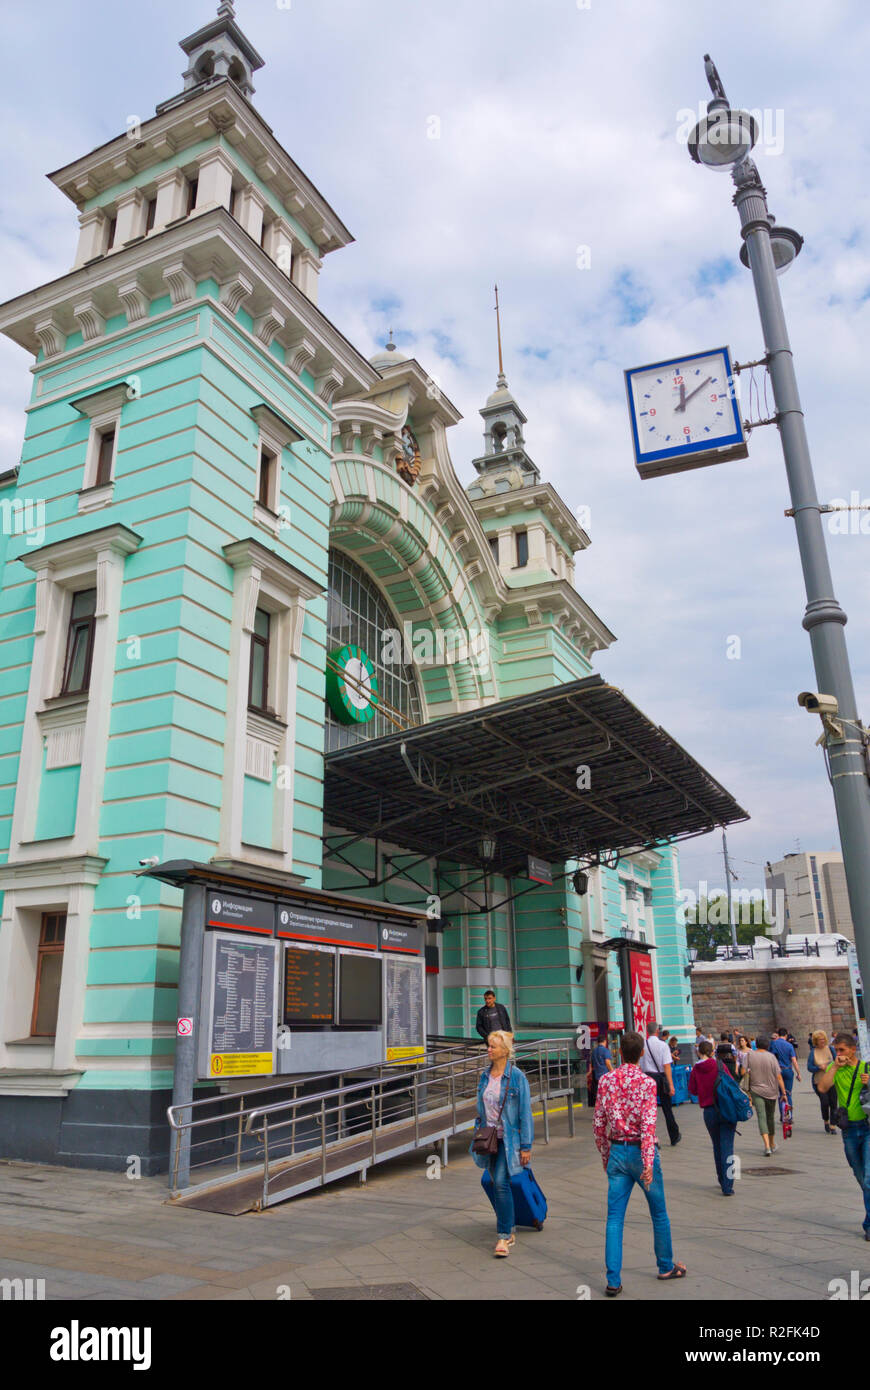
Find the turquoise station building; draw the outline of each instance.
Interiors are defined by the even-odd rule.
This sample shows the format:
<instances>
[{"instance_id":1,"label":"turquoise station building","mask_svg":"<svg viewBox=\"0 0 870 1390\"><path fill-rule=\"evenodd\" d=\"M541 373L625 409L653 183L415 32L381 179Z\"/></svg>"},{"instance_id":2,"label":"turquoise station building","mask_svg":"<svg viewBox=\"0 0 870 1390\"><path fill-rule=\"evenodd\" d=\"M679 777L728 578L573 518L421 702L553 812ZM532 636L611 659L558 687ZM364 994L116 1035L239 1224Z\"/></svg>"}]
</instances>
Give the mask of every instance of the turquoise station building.
<instances>
[{"instance_id":1,"label":"turquoise station building","mask_svg":"<svg viewBox=\"0 0 870 1390\"><path fill-rule=\"evenodd\" d=\"M594 757L632 742L598 713L599 735L535 770L550 783L548 810L525 809L496 774L486 789L480 768L454 767L452 786L405 835L400 817L377 818L378 779L359 757L395 749L390 776L410 776L415 737L439 725L469 739L506 700L528 713L528 762L550 719L537 697L604 698L594 662L615 638L575 588L575 559L590 539L527 452L525 416L501 372L483 408L483 452L456 472L447 441L460 413L421 365L390 344L368 359L318 309L318 279L352 235L251 104L260 59L225 0L214 19L184 41L184 87L148 120L49 175L77 212L78 238L69 272L0 306L0 329L31 357L33 384L20 463L0 474L0 894L0 1155L119 1169L136 1153L151 1172L164 1164L175 1046L181 893L146 873L154 864L187 861L427 910L427 1032L472 1037L484 987L494 986L521 1037L627 1024L613 940L651 947L657 1017L685 1039L693 1033L674 821L624 809L640 782L656 783L655 760L613 788L597 785ZM556 832L590 803L613 825L609 852L566 854ZM727 794L683 754L709 799L685 832L711 828ZM621 695L623 717L656 732Z\"/></svg>"}]
</instances>

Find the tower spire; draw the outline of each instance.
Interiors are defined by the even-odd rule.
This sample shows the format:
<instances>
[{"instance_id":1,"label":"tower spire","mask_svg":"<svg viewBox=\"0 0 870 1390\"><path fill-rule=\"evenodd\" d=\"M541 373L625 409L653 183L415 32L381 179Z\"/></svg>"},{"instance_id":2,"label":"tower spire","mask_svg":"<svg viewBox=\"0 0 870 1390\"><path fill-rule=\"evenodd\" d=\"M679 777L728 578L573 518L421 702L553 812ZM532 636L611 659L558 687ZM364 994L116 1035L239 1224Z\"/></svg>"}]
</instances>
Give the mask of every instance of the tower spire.
<instances>
[{"instance_id":1,"label":"tower spire","mask_svg":"<svg viewBox=\"0 0 870 1390\"><path fill-rule=\"evenodd\" d=\"M222 0L222 3L219 4L217 13L219 18L224 18L235 19L235 13L233 0Z\"/></svg>"},{"instance_id":2,"label":"tower spire","mask_svg":"<svg viewBox=\"0 0 870 1390\"><path fill-rule=\"evenodd\" d=\"M507 385L503 367L503 361L502 344L500 328L500 314L498 296L498 288L496 283L495 288L495 309L497 321L497 333L499 365L498 386L503 387Z\"/></svg>"}]
</instances>

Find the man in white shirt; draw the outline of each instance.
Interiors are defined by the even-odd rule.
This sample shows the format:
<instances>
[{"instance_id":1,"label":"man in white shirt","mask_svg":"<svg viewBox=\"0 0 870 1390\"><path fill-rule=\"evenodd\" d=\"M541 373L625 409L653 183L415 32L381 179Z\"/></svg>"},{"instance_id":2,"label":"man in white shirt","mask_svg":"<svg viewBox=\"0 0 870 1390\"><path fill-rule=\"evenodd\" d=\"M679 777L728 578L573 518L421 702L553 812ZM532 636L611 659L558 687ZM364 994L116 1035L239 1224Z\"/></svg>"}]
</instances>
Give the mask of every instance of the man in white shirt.
<instances>
[{"instance_id":1,"label":"man in white shirt","mask_svg":"<svg viewBox=\"0 0 870 1390\"><path fill-rule=\"evenodd\" d=\"M641 1070L656 1082L658 1094L671 1145L674 1146L679 1143L682 1136L674 1115L671 1101L675 1093L672 1075L672 1059L669 1047L658 1035L658 1029L653 1029L646 1039L640 1062Z\"/></svg>"}]
</instances>

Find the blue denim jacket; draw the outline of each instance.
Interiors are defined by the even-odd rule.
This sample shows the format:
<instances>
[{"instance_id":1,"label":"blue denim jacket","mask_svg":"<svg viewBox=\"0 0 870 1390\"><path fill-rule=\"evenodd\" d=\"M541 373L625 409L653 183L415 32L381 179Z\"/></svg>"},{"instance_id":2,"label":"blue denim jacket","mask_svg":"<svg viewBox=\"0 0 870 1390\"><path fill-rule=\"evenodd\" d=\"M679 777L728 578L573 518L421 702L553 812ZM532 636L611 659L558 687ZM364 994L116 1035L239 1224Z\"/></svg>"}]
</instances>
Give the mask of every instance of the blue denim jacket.
<instances>
[{"instance_id":1,"label":"blue denim jacket","mask_svg":"<svg viewBox=\"0 0 870 1390\"><path fill-rule=\"evenodd\" d=\"M513 1175L521 1172L520 1150L530 1150L533 1142L534 1130L529 1082L521 1069L513 1063L509 1063L502 1078L499 1105L505 1098L505 1085L509 1088L501 1119L504 1132L503 1138L509 1173ZM475 1127L487 1124L483 1100L483 1093L489 1079L490 1066L482 1072L479 1082L477 1098L478 1115ZM471 1152L477 1167L486 1168L489 1164L488 1156Z\"/></svg>"}]
</instances>

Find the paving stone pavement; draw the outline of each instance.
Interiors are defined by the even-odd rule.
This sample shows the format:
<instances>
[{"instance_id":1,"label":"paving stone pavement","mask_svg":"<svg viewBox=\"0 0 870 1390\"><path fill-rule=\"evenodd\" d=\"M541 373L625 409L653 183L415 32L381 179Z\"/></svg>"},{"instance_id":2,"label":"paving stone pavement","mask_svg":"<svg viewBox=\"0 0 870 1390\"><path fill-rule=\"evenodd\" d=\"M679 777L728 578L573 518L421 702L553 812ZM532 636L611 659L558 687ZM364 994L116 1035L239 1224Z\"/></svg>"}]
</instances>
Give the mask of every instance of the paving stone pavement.
<instances>
[{"instance_id":1,"label":"paving stone pavement","mask_svg":"<svg viewBox=\"0 0 870 1390\"><path fill-rule=\"evenodd\" d=\"M550 1204L543 1232L521 1230L509 1260L493 1260L495 1225L464 1135L451 1143L449 1164L433 1179L428 1149L372 1170L364 1187L354 1178L263 1212L234 1217L174 1208L166 1202L166 1180L0 1161L0 1279L44 1279L46 1300L128 1301L313 1300L354 1287L358 1298L407 1299L416 1291L430 1300L604 1299L603 1255L607 1180L592 1140L590 1112L576 1111L577 1137L569 1139L564 1108L551 1114L551 1143L545 1146L539 1117L532 1166ZM688 1278L672 1285L657 1282L647 1205L635 1190L626 1215L622 1300L826 1300L831 1279L870 1276L870 1243L862 1241L862 1194L845 1161L841 1138L825 1135L815 1099L806 1082L796 1088L796 1126L791 1140L781 1140L773 1164L793 1170L785 1176L741 1176L733 1199L724 1199L717 1188L710 1142L697 1107L685 1105L676 1110L684 1140L671 1149L661 1119L662 1161L676 1257L688 1266ZM744 1167L765 1168L755 1119L743 1125L736 1151Z\"/></svg>"}]
</instances>

